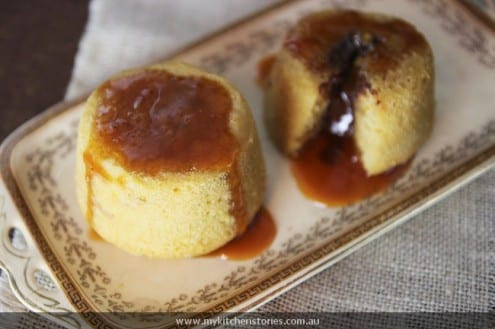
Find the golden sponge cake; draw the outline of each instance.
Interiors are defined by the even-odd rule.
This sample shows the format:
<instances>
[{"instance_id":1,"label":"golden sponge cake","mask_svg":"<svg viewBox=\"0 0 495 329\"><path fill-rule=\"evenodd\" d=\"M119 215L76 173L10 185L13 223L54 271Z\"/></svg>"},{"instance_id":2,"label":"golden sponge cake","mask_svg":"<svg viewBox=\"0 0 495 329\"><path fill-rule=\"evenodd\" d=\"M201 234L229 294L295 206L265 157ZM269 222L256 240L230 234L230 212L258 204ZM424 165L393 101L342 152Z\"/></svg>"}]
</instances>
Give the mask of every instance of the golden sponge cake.
<instances>
[{"instance_id":1,"label":"golden sponge cake","mask_svg":"<svg viewBox=\"0 0 495 329\"><path fill-rule=\"evenodd\" d=\"M434 112L434 72L432 51L426 40L414 27L402 20L390 16L349 11L330 10L313 14L303 18L290 30L281 49L277 54L265 85L266 119L267 126L276 145L289 156L296 156L309 140L323 130L327 130L329 134L340 136L352 135L360 156L360 160L368 175L376 175L410 159L429 136L432 128Z\"/></svg>"},{"instance_id":2,"label":"golden sponge cake","mask_svg":"<svg viewBox=\"0 0 495 329\"><path fill-rule=\"evenodd\" d=\"M265 171L255 126L248 106L237 90L224 79L179 62L168 62L122 73L110 79L97 88L88 99L80 122L77 146L76 182L78 201L91 226L102 238L131 253L150 257L173 258L203 255L221 246L243 232L262 204L264 195Z\"/></svg>"}]
</instances>

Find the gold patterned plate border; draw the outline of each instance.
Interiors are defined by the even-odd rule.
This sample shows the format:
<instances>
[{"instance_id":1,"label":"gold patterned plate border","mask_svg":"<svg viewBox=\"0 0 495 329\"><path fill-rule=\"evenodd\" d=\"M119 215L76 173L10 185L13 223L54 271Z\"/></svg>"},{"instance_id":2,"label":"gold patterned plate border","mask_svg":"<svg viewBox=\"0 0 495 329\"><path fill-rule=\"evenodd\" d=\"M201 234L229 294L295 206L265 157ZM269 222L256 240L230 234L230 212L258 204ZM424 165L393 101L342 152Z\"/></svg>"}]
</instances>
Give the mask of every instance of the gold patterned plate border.
<instances>
[{"instance_id":1,"label":"gold patterned plate border","mask_svg":"<svg viewBox=\"0 0 495 329\"><path fill-rule=\"evenodd\" d=\"M313 244L310 249L302 238L295 236L286 244L303 248L303 252L294 252L295 247L287 248L286 258L298 255L286 263L268 276L252 284L240 285L241 290L203 310L201 316L224 311L248 311L328 267L378 236L390 230L494 166L495 162L495 118L491 117L479 131L468 134L455 147L447 145L430 159L415 165L405 182L413 182L416 178L432 175L443 164L453 162L457 164L402 201L372 216L349 231L320 245ZM13 149L23 138L50 121L56 119L82 100L57 105L28 122L11 135L3 144L1 150L0 168L5 190L0 189L0 222L2 230L3 253L10 253L10 257L0 253L0 265L9 275L9 280L17 296L31 309L38 311L69 311L73 309L82 312L82 317L95 327L106 327L107 319L102 318L78 290L77 285L65 271L63 263L56 255L42 233L25 200L12 171L11 156ZM487 40L492 40L494 27L479 19L480 14L465 10L466 4L462 2L455 3L438 0L409 0L423 8L424 13L439 20L446 31L459 37L459 45L469 51L488 70L493 71L495 66L495 51ZM70 303L66 308L60 301L60 292L50 295L40 291L26 274L32 258L5 245L6 225L9 215L18 213L29 233L26 237L27 243L36 245L46 263L36 265L53 273ZM200 59L202 66L218 73L224 73L241 61L248 60L247 50L273 42L281 32L287 28L287 24L279 24L278 29L260 34L244 43L240 42L230 45L228 51L212 53ZM180 57L215 40L223 34L241 28L252 20L271 15L275 12L304 2L300 1L278 5L254 17L250 18L173 55ZM373 198L356 207L342 210L339 215L343 221L365 214L372 208L385 202L385 198ZM2 260L14 258L22 259L24 278L12 277L12 265ZM324 238L332 233L325 229L325 217L312 228L311 238ZM75 327L81 326L80 321L60 312L60 316L52 315L60 323ZM268 269L273 259L281 255L268 253L260 262L260 269ZM179 303L169 303L167 310L175 311L188 304L178 296ZM397 192L407 189L407 184L398 184L392 188ZM341 5L341 1L318 1L323 5ZM65 136L69 151L75 136ZM230 278L238 278L242 270L236 269ZM348 1L357 7L368 1ZM21 285L27 287L32 296L25 295ZM202 291L216 292L213 284ZM32 301L37 293L39 301Z\"/></svg>"}]
</instances>

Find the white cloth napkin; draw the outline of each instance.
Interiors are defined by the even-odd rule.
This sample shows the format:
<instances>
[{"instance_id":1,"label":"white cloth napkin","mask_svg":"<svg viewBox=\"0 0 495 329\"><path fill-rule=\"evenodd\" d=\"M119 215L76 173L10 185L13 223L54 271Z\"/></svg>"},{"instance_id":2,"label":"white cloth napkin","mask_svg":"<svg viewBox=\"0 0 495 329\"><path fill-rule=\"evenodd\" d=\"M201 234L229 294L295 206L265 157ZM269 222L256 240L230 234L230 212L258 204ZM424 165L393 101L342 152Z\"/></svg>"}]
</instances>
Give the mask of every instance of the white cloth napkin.
<instances>
[{"instance_id":1,"label":"white cloth napkin","mask_svg":"<svg viewBox=\"0 0 495 329\"><path fill-rule=\"evenodd\" d=\"M71 80L65 96L66 100L72 99L87 93L109 76L121 70L154 62L164 58L173 51L244 16L245 16L281 0L187 0L183 1L171 0L93 0L90 5L89 20L77 54Z\"/></svg>"}]
</instances>

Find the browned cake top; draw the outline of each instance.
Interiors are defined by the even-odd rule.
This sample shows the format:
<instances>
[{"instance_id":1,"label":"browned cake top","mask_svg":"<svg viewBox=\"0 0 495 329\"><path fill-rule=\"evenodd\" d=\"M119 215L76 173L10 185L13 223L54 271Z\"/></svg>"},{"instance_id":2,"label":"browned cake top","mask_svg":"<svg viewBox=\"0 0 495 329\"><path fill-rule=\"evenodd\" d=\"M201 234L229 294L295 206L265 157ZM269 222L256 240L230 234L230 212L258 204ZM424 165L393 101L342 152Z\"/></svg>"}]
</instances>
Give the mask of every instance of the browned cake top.
<instances>
[{"instance_id":1,"label":"browned cake top","mask_svg":"<svg viewBox=\"0 0 495 329\"><path fill-rule=\"evenodd\" d=\"M238 144L229 127L229 118L233 106L231 98L225 87L215 81L201 77L173 75L161 70L148 70L110 80L99 87L99 100L95 120L95 133L104 148L112 152L123 165L129 169L141 171L152 174L165 170L176 172L200 169L212 170L223 167L232 161L238 148Z\"/></svg>"},{"instance_id":2,"label":"browned cake top","mask_svg":"<svg viewBox=\"0 0 495 329\"><path fill-rule=\"evenodd\" d=\"M353 57L369 55L370 59L367 70L376 68L382 70L396 63L406 53L418 47L427 47L427 43L423 36L410 24L400 19L394 18L384 18L367 15L352 10L336 12L331 11L310 15L302 19L289 33L283 46L296 56L302 58L307 65L315 70L327 70L332 67L337 68L343 65Z\"/></svg>"}]
</instances>

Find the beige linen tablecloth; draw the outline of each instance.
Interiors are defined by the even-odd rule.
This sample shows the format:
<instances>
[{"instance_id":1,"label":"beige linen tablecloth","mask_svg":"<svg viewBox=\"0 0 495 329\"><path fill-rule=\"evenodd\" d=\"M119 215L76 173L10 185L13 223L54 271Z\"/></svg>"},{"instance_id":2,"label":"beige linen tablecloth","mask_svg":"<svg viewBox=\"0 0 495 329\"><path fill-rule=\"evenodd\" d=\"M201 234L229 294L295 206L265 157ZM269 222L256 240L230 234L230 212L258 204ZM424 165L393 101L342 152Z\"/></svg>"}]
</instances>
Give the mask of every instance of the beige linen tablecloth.
<instances>
[{"instance_id":1,"label":"beige linen tablecloth","mask_svg":"<svg viewBox=\"0 0 495 329\"><path fill-rule=\"evenodd\" d=\"M388 234L363 248L332 267L261 307L259 311L276 312L338 311L431 312L487 312L495 306L495 170L483 176ZM162 58L176 48L241 17L276 2L275 0L189 0L185 1L165 0L92 0L90 7L90 16L77 56L72 78L67 90L66 98L70 99L87 92L111 74L126 68L149 63ZM12 295L3 276L0 280L0 311L10 310L21 311L25 310ZM51 327L47 322L27 313L16 328L37 327L41 324ZM495 10L495 3L490 3Z\"/></svg>"}]
</instances>

